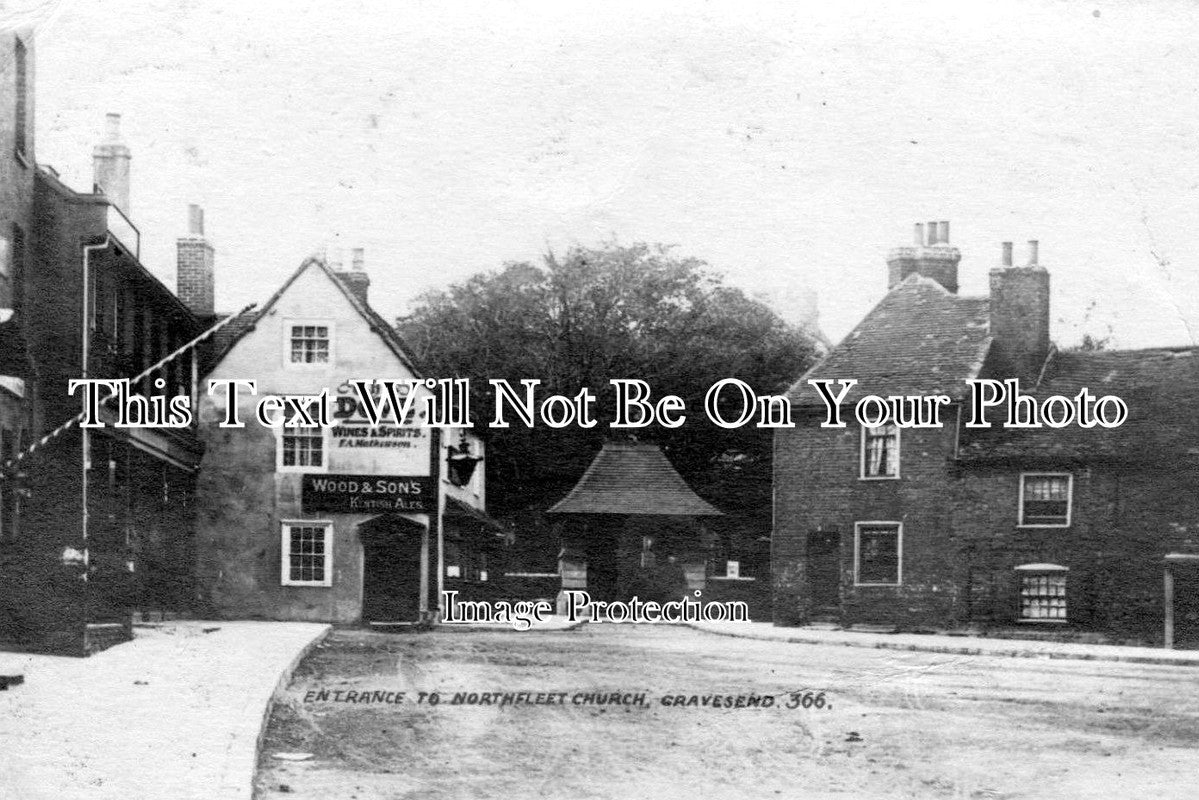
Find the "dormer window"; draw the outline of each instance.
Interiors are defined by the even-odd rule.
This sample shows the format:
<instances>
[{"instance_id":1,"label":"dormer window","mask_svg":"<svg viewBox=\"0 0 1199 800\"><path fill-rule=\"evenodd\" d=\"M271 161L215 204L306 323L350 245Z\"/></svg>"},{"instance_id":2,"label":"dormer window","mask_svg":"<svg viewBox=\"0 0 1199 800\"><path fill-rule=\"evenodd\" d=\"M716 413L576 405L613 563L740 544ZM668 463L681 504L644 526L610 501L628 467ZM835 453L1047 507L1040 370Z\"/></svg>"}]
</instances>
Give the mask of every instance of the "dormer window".
<instances>
[{"instance_id":1,"label":"dormer window","mask_svg":"<svg viewBox=\"0 0 1199 800\"><path fill-rule=\"evenodd\" d=\"M861 459L861 479L895 479L899 477L899 428L893 422L874 427L862 426Z\"/></svg>"}]
</instances>

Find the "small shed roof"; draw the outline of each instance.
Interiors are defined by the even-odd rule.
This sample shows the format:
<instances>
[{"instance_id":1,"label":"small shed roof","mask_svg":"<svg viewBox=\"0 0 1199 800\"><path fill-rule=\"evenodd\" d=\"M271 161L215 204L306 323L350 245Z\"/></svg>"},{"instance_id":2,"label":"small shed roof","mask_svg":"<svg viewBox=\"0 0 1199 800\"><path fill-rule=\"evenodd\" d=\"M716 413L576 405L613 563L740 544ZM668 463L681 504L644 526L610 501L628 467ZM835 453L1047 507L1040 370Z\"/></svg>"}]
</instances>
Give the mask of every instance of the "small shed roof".
<instances>
[{"instance_id":1,"label":"small shed roof","mask_svg":"<svg viewBox=\"0 0 1199 800\"><path fill-rule=\"evenodd\" d=\"M663 515L674 516L716 516L722 513L694 493L656 445L646 443L610 442L605 444L576 485L565 498L549 509L549 513L562 514Z\"/></svg>"}]
</instances>

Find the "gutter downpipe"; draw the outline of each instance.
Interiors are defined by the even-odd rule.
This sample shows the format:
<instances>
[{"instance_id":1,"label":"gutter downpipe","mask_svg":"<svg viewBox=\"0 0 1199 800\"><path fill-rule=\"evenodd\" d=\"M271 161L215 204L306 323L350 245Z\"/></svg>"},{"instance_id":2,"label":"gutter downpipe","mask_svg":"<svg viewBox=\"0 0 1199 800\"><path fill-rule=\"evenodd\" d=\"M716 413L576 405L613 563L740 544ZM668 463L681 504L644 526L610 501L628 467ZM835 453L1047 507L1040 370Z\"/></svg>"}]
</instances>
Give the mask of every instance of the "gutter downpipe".
<instances>
[{"instance_id":1,"label":"gutter downpipe","mask_svg":"<svg viewBox=\"0 0 1199 800\"><path fill-rule=\"evenodd\" d=\"M106 233L102 243L83 246L82 277L83 296L81 317L82 323L82 333L81 340L82 348L81 367L82 377L86 379L89 375L91 284L90 278L91 266L91 255L93 251L107 249L110 245L110 236ZM83 547L84 583L88 581L90 565L88 542L89 528L89 501L90 437L88 429L80 427L81 440L81 529ZM85 625L87 613L85 609Z\"/></svg>"}]
</instances>

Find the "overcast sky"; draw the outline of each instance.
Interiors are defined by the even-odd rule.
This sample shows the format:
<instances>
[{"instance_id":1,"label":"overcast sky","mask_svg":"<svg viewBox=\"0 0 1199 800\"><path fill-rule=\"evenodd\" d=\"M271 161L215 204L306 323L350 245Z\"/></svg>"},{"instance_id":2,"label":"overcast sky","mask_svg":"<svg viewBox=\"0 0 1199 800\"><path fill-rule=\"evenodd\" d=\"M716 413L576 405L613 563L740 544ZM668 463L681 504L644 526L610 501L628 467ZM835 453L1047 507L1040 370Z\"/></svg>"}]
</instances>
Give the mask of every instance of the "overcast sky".
<instances>
[{"instance_id":1,"label":"overcast sky","mask_svg":"<svg viewBox=\"0 0 1199 800\"><path fill-rule=\"evenodd\" d=\"M1199 7L1189 2L993 2L964 12L958 3L893 3L848 10L835 3L629 3L235 2L78 0L40 3L49 14L37 37L37 156L79 189L91 186L90 154L108 112L120 112L133 159L132 215L143 231L143 261L173 287L175 237L185 232L187 203L202 204L217 252L217 305L227 310L265 298L318 247L366 247L373 304L390 319L418 293L514 259L535 259L546 249L608 240L665 242L706 260L747 292L768 292L786 315L806 286L818 291L822 327L836 341L885 293L885 252L910 242L912 222L947 219L962 260L963 293L983 293L1003 240L1041 242L1041 260L1053 274L1054 337L1061 345L1110 332L1121 348L1195 343L1199 328Z\"/></svg>"}]
</instances>

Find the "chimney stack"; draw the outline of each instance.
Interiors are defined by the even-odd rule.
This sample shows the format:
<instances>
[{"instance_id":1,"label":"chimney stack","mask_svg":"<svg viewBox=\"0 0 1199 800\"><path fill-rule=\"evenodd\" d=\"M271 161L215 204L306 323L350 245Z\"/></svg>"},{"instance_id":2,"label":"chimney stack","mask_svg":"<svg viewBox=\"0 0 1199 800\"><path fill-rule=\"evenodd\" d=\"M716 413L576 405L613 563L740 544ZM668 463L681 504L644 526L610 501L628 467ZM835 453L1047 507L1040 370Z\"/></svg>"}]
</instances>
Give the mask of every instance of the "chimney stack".
<instances>
[{"instance_id":1,"label":"chimney stack","mask_svg":"<svg viewBox=\"0 0 1199 800\"><path fill-rule=\"evenodd\" d=\"M949 245L949 221L929 221L926 226L919 223L914 224L915 246L894 248L888 255L888 289L892 289L914 272L937 281L948 291L956 293L958 289L958 267L961 257L960 250Z\"/></svg>"},{"instance_id":2,"label":"chimney stack","mask_svg":"<svg viewBox=\"0 0 1199 800\"><path fill-rule=\"evenodd\" d=\"M1019 378L1028 386L1037 380L1050 350L1049 324L1050 317L1049 272L1038 263L1038 241L1029 240L1029 265L1021 267L1012 267L1012 244L1004 241L1002 266L990 270L990 333L993 339L993 350L998 360L997 367L1009 377Z\"/></svg>"},{"instance_id":3,"label":"chimney stack","mask_svg":"<svg viewBox=\"0 0 1199 800\"><path fill-rule=\"evenodd\" d=\"M349 269L342 270L338 264L338 276L349 291L353 294L364 304L368 304L368 292L371 280L365 270L364 248L359 247L351 249L351 265Z\"/></svg>"},{"instance_id":4,"label":"chimney stack","mask_svg":"<svg viewBox=\"0 0 1199 800\"><path fill-rule=\"evenodd\" d=\"M215 313L214 306L215 283L214 272L214 248L204 235L204 213L201 207L193 204L188 206L188 235L177 239L177 296L200 318L210 317Z\"/></svg>"},{"instance_id":5,"label":"chimney stack","mask_svg":"<svg viewBox=\"0 0 1199 800\"><path fill-rule=\"evenodd\" d=\"M129 149L122 141L120 131L120 114L110 112L106 117L105 140L95 146L93 153L94 185L118 208L128 217L132 217L130 201L130 165L131 155Z\"/></svg>"}]
</instances>

